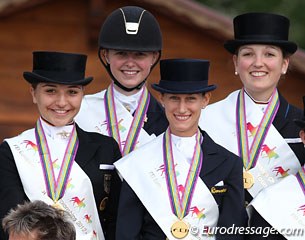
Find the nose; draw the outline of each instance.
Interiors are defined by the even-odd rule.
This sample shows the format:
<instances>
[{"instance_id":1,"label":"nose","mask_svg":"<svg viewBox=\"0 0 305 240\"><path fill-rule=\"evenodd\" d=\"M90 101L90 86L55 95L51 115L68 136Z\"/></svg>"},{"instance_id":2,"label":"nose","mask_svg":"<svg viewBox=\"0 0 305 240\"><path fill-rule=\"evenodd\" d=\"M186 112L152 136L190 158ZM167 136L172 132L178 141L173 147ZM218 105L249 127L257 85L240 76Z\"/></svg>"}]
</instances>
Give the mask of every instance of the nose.
<instances>
[{"instance_id":1,"label":"nose","mask_svg":"<svg viewBox=\"0 0 305 240\"><path fill-rule=\"evenodd\" d=\"M178 108L179 109L179 113L185 113L187 111L187 107L185 101L180 101Z\"/></svg>"},{"instance_id":2,"label":"nose","mask_svg":"<svg viewBox=\"0 0 305 240\"><path fill-rule=\"evenodd\" d=\"M125 64L129 67L133 67L135 64L135 59L136 59L134 55L130 53L128 53L127 57L126 55L126 60Z\"/></svg>"},{"instance_id":3,"label":"nose","mask_svg":"<svg viewBox=\"0 0 305 240\"><path fill-rule=\"evenodd\" d=\"M260 55L256 55L254 61L254 66L259 67L263 66L263 59Z\"/></svg>"},{"instance_id":4,"label":"nose","mask_svg":"<svg viewBox=\"0 0 305 240\"><path fill-rule=\"evenodd\" d=\"M56 105L62 108L66 106L67 102L66 96L63 94L59 94L57 97L56 101Z\"/></svg>"}]
</instances>

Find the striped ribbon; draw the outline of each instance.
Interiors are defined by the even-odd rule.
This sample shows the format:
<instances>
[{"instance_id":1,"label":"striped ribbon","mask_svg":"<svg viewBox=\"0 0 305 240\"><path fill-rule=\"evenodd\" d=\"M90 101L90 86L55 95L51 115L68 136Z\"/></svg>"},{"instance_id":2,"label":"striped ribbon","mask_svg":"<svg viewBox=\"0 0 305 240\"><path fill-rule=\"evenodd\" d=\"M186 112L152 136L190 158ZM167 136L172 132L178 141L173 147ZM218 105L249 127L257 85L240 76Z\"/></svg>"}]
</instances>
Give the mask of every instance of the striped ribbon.
<instances>
[{"instance_id":1,"label":"striped ribbon","mask_svg":"<svg viewBox=\"0 0 305 240\"><path fill-rule=\"evenodd\" d=\"M191 202L196 184L198 179L202 164L202 160L203 156L201 148L202 136L199 130L196 135L196 143L194 148L194 152L190 167L188 173L184 186L184 190L180 199L174 161L172 148L172 144L170 131L169 127L164 134L163 141L163 157L166 176L167 187L172 211L180 220L188 214Z\"/></svg>"},{"instance_id":2,"label":"striped ribbon","mask_svg":"<svg viewBox=\"0 0 305 240\"><path fill-rule=\"evenodd\" d=\"M296 177L304 194L305 196L305 168L304 170L305 166L304 166L296 173Z\"/></svg>"},{"instance_id":3,"label":"striped ribbon","mask_svg":"<svg viewBox=\"0 0 305 240\"><path fill-rule=\"evenodd\" d=\"M263 144L270 127L277 112L279 107L279 97L277 89L275 89L270 100L262 118L258 126L251 145L250 150L249 149L248 137L246 128L247 124L246 115L245 96L245 92L243 88L242 88L238 96L236 107L236 117L237 121L236 122L237 136L239 155L242 157L244 166L246 170L250 169L250 168L255 166L258 159L262 144Z\"/></svg>"},{"instance_id":4,"label":"striped ribbon","mask_svg":"<svg viewBox=\"0 0 305 240\"><path fill-rule=\"evenodd\" d=\"M43 171L45 180L46 188L48 195L55 203L64 195L68 182L69 177L72 167L77 151L79 143L76 130L74 125L71 135L70 135L68 144L64 155L59 174L56 181L55 177L54 170L52 163L50 152L45 134L40 119L36 123L35 133L38 150Z\"/></svg>"},{"instance_id":5,"label":"striped ribbon","mask_svg":"<svg viewBox=\"0 0 305 240\"><path fill-rule=\"evenodd\" d=\"M139 104L134 115L133 120L128 132L127 137L124 145L121 141L119 129L119 124L117 119L115 103L114 98L113 87L112 83L108 88L105 94L105 106L107 122L108 132L109 136L112 136L119 144L120 149L123 156L134 150L141 130L143 126L150 100L150 95L145 85L143 91L140 98Z\"/></svg>"}]
</instances>

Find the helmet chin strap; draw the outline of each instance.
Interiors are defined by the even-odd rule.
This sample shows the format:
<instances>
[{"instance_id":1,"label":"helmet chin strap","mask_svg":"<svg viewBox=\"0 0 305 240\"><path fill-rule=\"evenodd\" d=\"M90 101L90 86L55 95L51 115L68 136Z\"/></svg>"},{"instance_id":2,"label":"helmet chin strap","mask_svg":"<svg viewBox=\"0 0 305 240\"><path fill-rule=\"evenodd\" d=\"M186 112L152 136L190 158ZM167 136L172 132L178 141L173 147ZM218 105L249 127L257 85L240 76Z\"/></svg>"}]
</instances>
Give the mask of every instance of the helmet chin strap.
<instances>
[{"instance_id":1,"label":"helmet chin strap","mask_svg":"<svg viewBox=\"0 0 305 240\"><path fill-rule=\"evenodd\" d=\"M128 88L122 85L113 75L110 69L110 68L109 64L106 64L101 56L100 50L99 48L98 55L100 60L106 69L108 73L116 85L123 90L127 92L130 92L137 89L138 90L142 88L142 87L145 83L147 79L146 77L141 83L134 87L130 88ZM151 68L152 71L152 69L157 63L160 58L160 54L159 53L159 58Z\"/></svg>"}]
</instances>

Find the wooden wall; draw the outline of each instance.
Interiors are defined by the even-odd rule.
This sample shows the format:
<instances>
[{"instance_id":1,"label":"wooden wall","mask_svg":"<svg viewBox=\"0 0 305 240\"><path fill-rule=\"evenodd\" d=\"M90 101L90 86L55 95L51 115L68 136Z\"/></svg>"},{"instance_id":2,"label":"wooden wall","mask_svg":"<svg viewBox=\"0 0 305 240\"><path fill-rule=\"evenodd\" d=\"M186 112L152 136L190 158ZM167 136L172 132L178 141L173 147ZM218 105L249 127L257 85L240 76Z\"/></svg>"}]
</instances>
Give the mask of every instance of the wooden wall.
<instances>
[{"instance_id":1,"label":"wooden wall","mask_svg":"<svg viewBox=\"0 0 305 240\"><path fill-rule=\"evenodd\" d=\"M85 0L54 0L26 11L20 12L1 19L0 24L0 79L1 83L0 94L0 142L3 138L13 136L26 129L33 127L38 115L29 92L29 86L22 76L24 71L31 71L32 65L32 51L39 50L48 50L84 53L88 54L87 69L87 76L94 76L94 81L86 89L86 93L92 93L104 88L110 83L109 79L97 57L97 38L95 47L89 44L88 27L89 2ZM220 100L233 90L240 88L241 84L238 78L234 76L234 70L232 62L232 56L223 49L223 41L211 36L208 30L205 31L178 23L172 18L154 8L146 8L155 15L159 22L163 33L164 47L162 58L202 58L211 60L210 75L210 83L219 85L213 93L212 102ZM292 69L286 77L280 84L279 88L289 101L302 108L301 98L304 94L305 84L304 75ZM142 1L124 1L113 0L106 2L104 12L110 12L119 6L139 4ZM159 81L159 70L157 65L149 78L149 83Z\"/></svg>"}]
</instances>

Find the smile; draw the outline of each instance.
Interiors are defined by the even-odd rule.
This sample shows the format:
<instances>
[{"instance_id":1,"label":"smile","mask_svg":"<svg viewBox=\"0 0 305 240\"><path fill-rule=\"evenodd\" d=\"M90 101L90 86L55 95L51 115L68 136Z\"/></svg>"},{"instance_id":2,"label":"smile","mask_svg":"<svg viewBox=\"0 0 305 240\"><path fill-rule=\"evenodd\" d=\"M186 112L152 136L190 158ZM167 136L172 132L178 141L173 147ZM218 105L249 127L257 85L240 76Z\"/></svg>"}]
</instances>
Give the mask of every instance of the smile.
<instances>
[{"instance_id":1,"label":"smile","mask_svg":"<svg viewBox=\"0 0 305 240\"><path fill-rule=\"evenodd\" d=\"M185 121L189 119L191 115L175 115L175 118L181 121Z\"/></svg>"},{"instance_id":2,"label":"smile","mask_svg":"<svg viewBox=\"0 0 305 240\"><path fill-rule=\"evenodd\" d=\"M138 71L134 70L130 70L126 71L128 70L123 70L122 72L127 75L134 75L138 73Z\"/></svg>"},{"instance_id":3,"label":"smile","mask_svg":"<svg viewBox=\"0 0 305 240\"><path fill-rule=\"evenodd\" d=\"M265 72L251 72L250 74L255 77L259 77L267 75L267 73Z\"/></svg>"}]
</instances>

